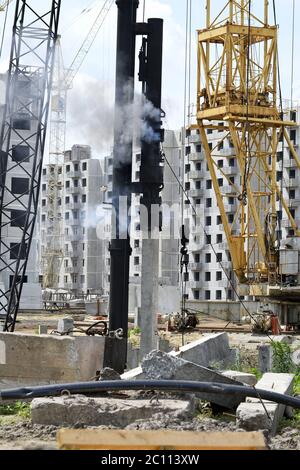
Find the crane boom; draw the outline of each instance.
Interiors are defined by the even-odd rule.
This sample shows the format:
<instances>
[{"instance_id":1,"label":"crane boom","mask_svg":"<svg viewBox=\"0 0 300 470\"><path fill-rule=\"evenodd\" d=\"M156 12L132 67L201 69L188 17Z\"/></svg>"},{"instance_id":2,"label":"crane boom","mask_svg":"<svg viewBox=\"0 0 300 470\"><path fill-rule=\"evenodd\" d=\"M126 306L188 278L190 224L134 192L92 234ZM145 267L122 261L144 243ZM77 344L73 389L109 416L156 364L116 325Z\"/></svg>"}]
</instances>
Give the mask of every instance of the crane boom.
<instances>
[{"instance_id":1,"label":"crane boom","mask_svg":"<svg viewBox=\"0 0 300 470\"><path fill-rule=\"evenodd\" d=\"M91 48L111 8L115 0L105 0L105 1L93 24L82 45L76 55L66 75L66 87L70 88L87 55Z\"/></svg>"},{"instance_id":2,"label":"crane boom","mask_svg":"<svg viewBox=\"0 0 300 470\"><path fill-rule=\"evenodd\" d=\"M7 0L3 2L1 2L0 7L0 11L4 11L8 5L13 1L11 0Z\"/></svg>"}]
</instances>

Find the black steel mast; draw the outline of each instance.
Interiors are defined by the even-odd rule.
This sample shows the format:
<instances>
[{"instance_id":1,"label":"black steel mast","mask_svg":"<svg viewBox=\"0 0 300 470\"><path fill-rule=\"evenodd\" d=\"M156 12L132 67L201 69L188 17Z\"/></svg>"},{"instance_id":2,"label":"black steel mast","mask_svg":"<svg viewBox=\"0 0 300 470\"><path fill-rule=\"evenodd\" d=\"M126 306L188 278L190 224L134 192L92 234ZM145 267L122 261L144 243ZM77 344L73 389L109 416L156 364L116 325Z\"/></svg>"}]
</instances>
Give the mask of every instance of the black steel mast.
<instances>
[{"instance_id":1,"label":"black steel mast","mask_svg":"<svg viewBox=\"0 0 300 470\"><path fill-rule=\"evenodd\" d=\"M139 0L115 0L118 7L117 51L116 68L115 117L113 167L113 198L112 203L113 209L112 238L110 248L111 257L110 286L110 310L109 325L110 331L123 330L123 340L112 339L107 341L105 357L105 364L122 373L126 365L128 326L128 302L129 274L131 250L130 243L130 222L128 211L131 205L131 199L133 136L129 129L128 122L132 117L133 109L136 37L135 33L136 17ZM127 198L123 200L125 209L122 211L120 207L120 198Z\"/></svg>"}]
</instances>

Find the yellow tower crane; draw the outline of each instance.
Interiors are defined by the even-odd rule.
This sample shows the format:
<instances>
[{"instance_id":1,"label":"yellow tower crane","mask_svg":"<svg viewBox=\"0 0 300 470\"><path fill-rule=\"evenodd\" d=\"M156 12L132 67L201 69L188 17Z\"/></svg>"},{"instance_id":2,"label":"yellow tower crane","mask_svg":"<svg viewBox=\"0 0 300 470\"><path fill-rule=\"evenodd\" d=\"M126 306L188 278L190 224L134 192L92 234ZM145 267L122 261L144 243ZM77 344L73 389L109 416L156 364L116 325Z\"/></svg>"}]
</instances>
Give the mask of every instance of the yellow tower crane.
<instances>
[{"instance_id":1,"label":"yellow tower crane","mask_svg":"<svg viewBox=\"0 0 300 470\"><path fill-rule=\"evenodd\" d=\"M4 11L8 5L13 1L11 0L7 0L5 1L0 3L0 11Z\"/></svg>"},{"instance_id":2,"label":"yellow tower crane","mask_svg":"<svg viewBox=\"0 0 300 470\"><path fill-rule=\"evenodd\" d=\"M284 116L278 105L278 26L270 24L269 0L261 1L261 10L253 12L253 2L246 0L230 0L218 11L216 2L206 1L206 28L198 31L198 66L197 123L194 127L200 134L231 256L234 271L245 295L268 295L271 286L278 286L282 282L281 269L278 210L281 206L296 237L300 236L299 228L284 197L276 175L278 146L285 142L300 169L300 161L290 137L289 127L296 126L295 122L284 120ZM220 167L220 151L225 158L236 159L240 174L238 179L230 176L230 168ZM215 129L222 131L222 138L213 145L209 142L207 134ZM235 198L234 210L228 211L228 197Z\"/></svg>"}]
</instances>

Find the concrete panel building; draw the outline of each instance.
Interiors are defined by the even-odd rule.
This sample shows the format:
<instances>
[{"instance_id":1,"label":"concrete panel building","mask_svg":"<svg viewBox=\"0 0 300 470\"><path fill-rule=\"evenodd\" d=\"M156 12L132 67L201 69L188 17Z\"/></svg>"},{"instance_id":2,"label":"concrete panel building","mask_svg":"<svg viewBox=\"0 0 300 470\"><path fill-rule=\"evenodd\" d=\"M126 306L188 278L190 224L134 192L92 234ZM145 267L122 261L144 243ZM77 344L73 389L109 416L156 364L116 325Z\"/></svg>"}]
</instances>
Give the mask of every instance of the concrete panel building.
<instances>
[{"instance_id":1,"label":"concrete panel building","mask_svg":"<svg viewBox=\"0 0 300 470\"><path fill-rule=\"evenodd\" d=\"M35 82L27 79L21 80L19 77L17 89L18 96L23 97L24 101L32 101L30 112L18 116L14 119L13 126L13 131L11 137L11 144L13 149L12 158L8 159L8 169L10 170L7 174L5 183L10 192L4 202L5 207L9 207L9 211L3 212L3 229L1 235L6 246L10 248L6 255L11 260L16 260L19 252L20 242L23 226L24 228L26 212L25 209L29 203L29 192L30 180L29 176L33 171L33 161L32 150L35 146L37 122L33 117L36 113L36 104L35 95L37 86ZM41 308L42 302L41 287L39 283L37 230L35 230L32 241L31 249L28 261L26 274L23 280L23 287L20 305L20 309L37 309ZM10 287L14 277L14 273L7 269L2 272L0 281L1 289L6 292ZM3 96L6 85L7 74L0 75L0 87L1 93ZM2 103L6 100L2 95ZM3 114L1 111L1 120Z\"/></svg>"},{"instance_id":2,"label":"concrete panel building","mask_svg":"<svg viewBox=\"0 0 300 470\"><path fill-rule=\"evenodd\" d=\"M66 290L76 296L88 294L102 294L104 272L103 257L103 241L97 237L97 213L98 207L102 202L101 186L103 185L103 175L100 160L92 158L90 146L74 145L71 150L65 152L64 161L59 170L60 182L58 193L58 203L61 221L60 227L61 243L63 254L59 276L59 288ZM40 227L41 231L41 256L43 260L47 251L47 238L49 231L49 224L51 225L47 215L48 204L47 195L49 172L53 170L53 165L47 165L43 170L41 197Z\"/></svg>"},{"instance_id":3,"label":"concrete panel building","mask_svg":"<svg viewBox=\"0 0 300 470\"><path fill-rule=\"evenodd\" d=\"M180 229L176 231L178 214L180 210L180 191L178 182L174 176L173 171L180 179L181 137L181 132L166 131L164 146L164 151L172 169L166 164L164 168L164 188L161 194L163 205L166 208L163 215L165 231L160 235L160 254L159 271L160 285L172 287L178 291L179 283L180 233ZM141 232L139 208L140 202L140 195L133 195L133 207L131 225L131 246L133 251L130 262L130 311L134 311L136 307L140 307L140 292L142 257L142 236ZM109 205L111 201L112 191L112 181L113 157L109 156L105 160L104 168L106 184L106 204ZM110 257L109 253L110 217L111 213L108 209L105 219L105 225L108 236L106 243L106 250L105 263L106 267L105 284L105 292L109 292L109 280ZM138 182L140 175L141 155L140 150L135 150L133 157L133 170L132 177L134 182Z\"/></svg>"},{"instance_id":4,"label":"concrete panel building","mask_svg":"<svg viewBox=\"0 0 300 470\"><path fill-rule=\"evenodd\" d=\"M188 291L189 299L199 300L226 301L236 300L235 288L236 280L232 268L231 259L223 226L200 138L196 129L186 133L185 145L185 169L183 183L189 197L198 214L198 219L186 200L186 213L190 222L191 234L189 247L190 255L190 270L188 282ZM288 147L284 144L281 150L279 142L277 157L277 180L282 189L285 199L296 222L300 223L300 171ZM219 129L213 130L207 130L210 148L214 150L218 166L231 182L240 185L240 174L232 142L227 138L223 141L225 134ZM278 200L277 205L279 222L278 226L279 236L283 244L291 243L294 232ZM226 198L225 209L230 222L233 219L238 197L232 193L232 188L225 177L220 179L219 183ZM299 155L300 126L300 108L297 107L291 111L287 111L286 118L295 122L295 127L290 128L289 132L295 148ZM216 123L220 127L223 123Z\"/></svg>"}]
</instances>

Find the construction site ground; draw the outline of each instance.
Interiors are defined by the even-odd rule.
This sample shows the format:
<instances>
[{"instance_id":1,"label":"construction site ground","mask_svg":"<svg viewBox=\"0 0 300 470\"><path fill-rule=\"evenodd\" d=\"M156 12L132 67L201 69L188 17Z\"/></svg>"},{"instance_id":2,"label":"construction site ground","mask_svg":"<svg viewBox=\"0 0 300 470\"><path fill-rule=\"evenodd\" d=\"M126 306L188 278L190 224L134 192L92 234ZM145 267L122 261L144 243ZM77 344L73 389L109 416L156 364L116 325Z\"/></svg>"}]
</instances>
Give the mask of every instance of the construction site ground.
<instances>
[{"instance_id":1,"label":"construction site ground","mask_svg":"<svg viewBox=\"0 0 300 470\"><path fill-rule=\"evenodd\" d=\"M47 426L32 424L30 417L30 404L28 403L21 407L11 404L11 413L7 414L7 405L0 405L0 450L9 449L57 449L56 435L59 428L55 426ZM240 332L242 326L230 324L208 317L202 318L198 329L184 333L168 332L162 327L159 333L161 337L168 340L172 348L177 349L184 344L190 343L211 332L230 329L228 334L231 348L239 348L240 358L236 368L256 372L257 368L257 347L270 341L266 335L252 335L249 326L243 327L246 332ZM236 425L234 412L216 414L207 403L199 408L195 416L191 419L179 419L162 415L154 420L145 420L132 423L124 429L154 430L163 429L206 432L225 431L243 432ZM300 450L300 414L296 414L293 419L284 419L281 423L279 432L274 438L268 438L269 449ZM18 319L17 331L21 333L30 333L37 334L38 325L47 325L49 333L56 330L58 320L66 316L66 312L42 312L34 315L22 314ZM77 312L73 320L87 327L95 321L95 317L85 317L85 321ZM294 337L294 344L300 347L300 335ZM138 346L139 338L137 334L130 339Z\"/></svg>"},{"instance_id":2,"label":"construction site ground","mask_svg":"<svg viewBox=\"0 0 300 470\"><path fill-rule=\"evenodd\" d=\"M0 450L10 449L19 450L25 449L40 450L46 449L53 450L57 449L56 439L56 435L59 428L54 426L49 426L35 425L31 423L30 418L24 418L16 416L8 416L4 417L0 415ZM185 420L166 417L162 415L160 419L139 421L128 426L124 429L145 430L165 430L167 429L181 431L210 432L235 432L244 432L236 427L234 414L226 413L222 415L211 416L211 410L207 407L202 410L199 410L199 414L192 419ZM300 450L300 422L298 428L289 421L283 421L280 432L273 438L267 440L271 450ZM112 427L100 427L97 429L115 429Z\"/></svg>"}]
</instances>

